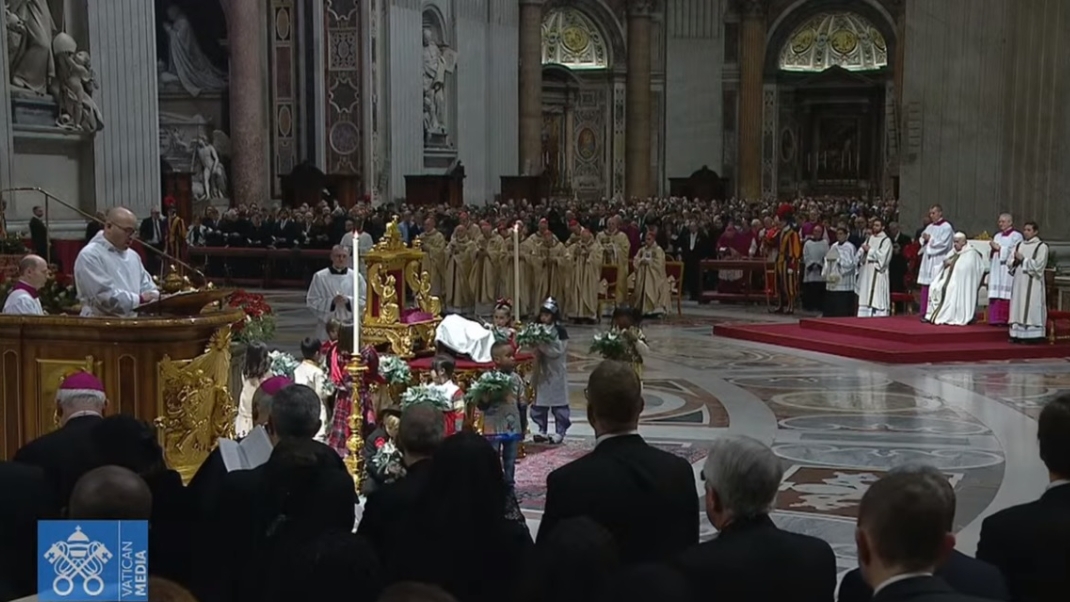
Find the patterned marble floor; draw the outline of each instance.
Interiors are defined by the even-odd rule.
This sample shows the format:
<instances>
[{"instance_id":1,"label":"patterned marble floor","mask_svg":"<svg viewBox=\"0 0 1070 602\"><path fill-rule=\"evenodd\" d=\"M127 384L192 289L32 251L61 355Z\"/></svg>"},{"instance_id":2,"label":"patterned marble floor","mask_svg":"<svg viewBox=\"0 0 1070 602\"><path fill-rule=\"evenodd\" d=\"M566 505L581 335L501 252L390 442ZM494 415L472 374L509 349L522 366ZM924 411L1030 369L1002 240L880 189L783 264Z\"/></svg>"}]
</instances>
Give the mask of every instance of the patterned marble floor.
<instances>
[{"instance_id":1,"label":"patterned marble floor","mask_svg":"<svg viewBox=\"0 0 1070 602\"><path fill-rule=\"evenodd\" d=\"M894 465L910 462L927 462L945 470L958 495L956 523L960 550L974 552L982 519L993 511L1040 496L1048 478L1037 456L1035 419L1044 398L1070 388L1070 362L1007 362L890 366L740 341L711 338L709 324L719 320L774 320L760 309L685 306L685 325L649 323L645 329L654 353L645 370L646 407L640 431L649 441L688 458L695 468L697 496L704 490L698 476L709 441L723 434L746 434L770 444L787 469L774 516L781 527L822 537L833 546L843 571L856 565L853 531L857 505L869 484ZM595 327L571 328L570 366L574 424L569 448L528 455L518 466L518 490L534 488L520 497L530 524L536 529L541 513L540 479L551 469L591 447L592 431L584 419L582 391L595 360L586 351ZM303 306L303 293L275 291L268 294L280 315L278 346L295 351L300 339L312 332L312 318ZM704 516L705 537L713 533Z\"/></svg>"}]
</instances>

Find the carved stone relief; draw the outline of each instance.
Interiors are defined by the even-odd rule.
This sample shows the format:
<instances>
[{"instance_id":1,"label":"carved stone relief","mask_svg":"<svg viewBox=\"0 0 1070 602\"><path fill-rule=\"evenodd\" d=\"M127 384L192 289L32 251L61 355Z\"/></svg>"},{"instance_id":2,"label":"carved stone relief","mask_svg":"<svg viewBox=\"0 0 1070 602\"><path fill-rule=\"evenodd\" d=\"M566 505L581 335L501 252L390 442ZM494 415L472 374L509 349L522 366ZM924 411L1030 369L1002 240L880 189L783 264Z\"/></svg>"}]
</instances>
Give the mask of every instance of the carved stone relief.
<instances>
[{"instance_id":1,"label":"carved stone relief","mask_svg":"<svg viewBox=\"0 0 1070 602\"><path fill-rule=\"evenodd\" d=\"M423 15L422 50L423 127L425 147L431 148L452 147L454 142L450 139L449 119L450 115L450 101L453 94L451 76L456 71L458 56L456 51L445 43L445 27L435 10L426 10Z\"/></svg>"}]
</instances>

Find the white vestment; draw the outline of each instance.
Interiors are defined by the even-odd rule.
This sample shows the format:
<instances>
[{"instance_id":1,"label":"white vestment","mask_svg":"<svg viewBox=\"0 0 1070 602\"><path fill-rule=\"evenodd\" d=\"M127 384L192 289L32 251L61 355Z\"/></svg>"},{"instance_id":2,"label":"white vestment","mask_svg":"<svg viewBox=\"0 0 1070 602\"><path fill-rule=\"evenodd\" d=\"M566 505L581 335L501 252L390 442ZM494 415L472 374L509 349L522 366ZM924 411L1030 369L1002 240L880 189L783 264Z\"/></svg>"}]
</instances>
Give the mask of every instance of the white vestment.
<instances>
[{"instance_id":1,"label":"white vestment","mask_svg":"<svg viewBox=\"0 0 1070 602\"><path fill-rule=\"evenodd\" d=\"M358 249L360 256L360 261L359 272L366 277L366 262L364 259L367 253L371 251L374 245L372 237L366 232L360 232L358 240ZM346 249L350 255L349 264L350 269L354 267L353 260L353 246L354 232L348 232L343 235L340 245Z\"/></svg>"},{"instance_id":2,"label":"white vestment","mask_svg":"<svg viewBox=\"0 0 1070 602\"><path fill-rule=\"evenodd\" d=\"M994 248L991 252L991 262L988 280L988 299L1010 299L1013 279L1009 269L1013 261L1014 247L1024 239L1020 232L1012 230L1008 233L998 232L992 240L1001 246L998 252Z\"/></svg>"},{"instance_id":3,"label":"white vestment","mask_svg":"<svg viewBox=\"0 0 1070 602\"><path fill-rule=\"evenodd\" d=\"M81 316L112 316L131 317L139 305L142 294L158 297L159 291L148 272L144 268L139 254L130 248L122 252L105 239L102 230L80 251L74 266L74 277L79 299L82 305Z\"/></svg>"},{"instance_id":4,"label":"white vestment","mask_svg":"<svg viewBox=\"0 0 1070 602\"><path fill-rule=\"evenodd\" d=\"M953 252L953 243L954 229L945 219L926 226L922 236L926 233L931 236L927 243L922 239L923 244L921 250L922 256L917 283L921 286L929 286L937 277L942 269L943 263Z\"/></svg>"},{"instance_id":5,"label":"white vestment","mask_svg":"<svg viewBox=\"0 0 1070 602\"><path fill-rule=\"evenodd\" d=\"M353 298L354 270L347 268L344 274L332 273L332 268L327 267L315 273L306 297L306 304L316 317L317 321L316 337L323 341L327 340L326 324L332 319L339 321L343 327L352 327L354 322ZM356 273L358 288L358 296L357 311L363 311L366 299L366 281L362 275ZM334 299L338 296L345 298L345 303L336 304Z\"/></svg>"},{"instance_id":6,"label":"white vestment","mask_svg":"<svg viewBox=\"0 0 1070 602\"><path fill-rule=\"evenodd\" d=\"M966 245L961 251L955 252L949 260L951 265L945 265L930 287L925 317L926 321L939 325L967 325L976 318L978 292L985 270L984 260L976 249Z\"/></svg>"},{"instance_id":7,"label":"white vestment","mask_svg":"<svg viewBox=\"0 0 1070 602\"><path fill-rule=\"evenodd\" d=\"M481 324L456 314L451 314L444 317L436 330L435 341L458 353L468 355L475 362L483 363L492 361L491 349L496 339L494 332Z\"/></svg>"},{"instance_id":8,"label":"white vestment","mask_svg":"<svg viewBox=\"0 0 1070 602\"><path fill-rule=\"evenodd\" d=\"M2 313L8 315L45 315L40 300L27 291L22 289L15 289L10 293L5 302L3 308Z\"/></svg>"},{"instance_id":9,"label":"white vestment","mask_svg":"<svg viewBox=\"0 0 1070 602\"><path fill-rule=\"evenodd\" d=\"M803 246L802 255L804 270L803 282L807 283L814 282L824 282L823 270L826 257L830 247L827 241L823 239L819 240L808 239Z\"/></svg>"},{"instance_id":10,"label":"white vestment","mask_svg":"<svg viewBox=\"0 0 1070 602\"><path fill-rule=\"evenodd\" d=\"M826 282L826 290L834 292L841 292L854 291L855 287L857 264L858 259L854 245L849 242L833 244L825 256L822 274Z\"/></svg>"},{"instance_id":11,"label":"white vestment","mask_svg":"<svg viewBox=\"0 0 1070 602\"><path fill-rule=\"evenodd\" d=\"M890 308L890 285L888 269L893 249L893 244L891 240L884 232L867 237L866 243L869 247L869 251L860 253L860 263L857 284L857 291L859 298L858 317L872 317L887 316Z\"/></svg>"},{"instance_id":12,"label":"white vestment","mask_svg":"<svg viewBox=\"0 0 1070 602\"><path fill-rule=\"evenodd\" d=\"M320 418L321 424L319 430L314 438L318 441L325 442L329 426L326 403L328 396L326 388L327 375L318 364L305 360L294 371L293 380L295 384L304 385L315 391L321 401L320 410Z\"/></svg>"},{"instance_id":13,"label":"white vestment","mask_svg":"<svg viewBox=\"0 0 1070 602\"><path fill-rule=\"evenodd\" d=\"M1020 253L1024 258L1012 269L1013 281L1010 308L1010 337L1020 339L1037 339L1045 336L1047 314L1044 275L1048 257L1048 246L1037 237L1030 240L1026 240L1016 245L1015 252Z\"/></svg>"}]
</instances>

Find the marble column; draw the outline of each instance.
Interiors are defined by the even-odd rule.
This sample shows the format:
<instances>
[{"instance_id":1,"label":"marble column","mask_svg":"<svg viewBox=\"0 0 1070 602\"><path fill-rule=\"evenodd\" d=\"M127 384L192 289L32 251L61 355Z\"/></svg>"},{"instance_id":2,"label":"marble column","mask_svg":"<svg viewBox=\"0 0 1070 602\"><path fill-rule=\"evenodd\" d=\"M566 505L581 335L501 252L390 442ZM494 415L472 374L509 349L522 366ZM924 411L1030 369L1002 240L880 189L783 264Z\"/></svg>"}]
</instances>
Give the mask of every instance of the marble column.
<instances>
[{"instance_id":1,"label":"marble column","mask_svg":"<svg viewBox=\"0 0 1070 602\"><path fill-rule=\"evenodd\" d=\"M100 89L92 94L102 113L103 130L95 134L93 141L94 188L97 210L119 205L125 206L141 217L147 217L151 209L160 205L161 193L159 150L159 119L155 35L156 26L154 4L143 0L110 0L106 2L92 2L88 4L88 40L77 40L79 47L89 49Z\"/></svg>"},{"instance_id":2,"label":"marble column","mask_svg":"<svg viewBox=\"0 0 1070 602\"><path fill-rule=\"evenodd\" d=\"M519 125L519 174L524 175L536 175L542 173L542 39L541 32L544 0L519 0L520 7L519 28L519 87L518 103Z\"/></svg>"},{"instance_id":3,"label":"marble column","mask_svg":"<svg viewBox=\"0 0 1070 602\"><path fill-rule=\"evenodd\" d=\"M765 0L737 0L737 7L741 14L741 49L740 72L738 178L739 195L746 199L758 199L761 195L763 92L763 79L766 39Z\"/></svg>"},{"instance_id":4,"label":"marble column","mask_svg":"<svg viewBox=\"0 0 1070 602\"><path fill-rule=\"evenodd\" d=\"M6 69L4 75L0 76L0 189L8 188L13 186L12 174L13 168L13 149L11 101ZM8 66L6 27L0 27L0 65ZM6 215L8 220L13 218L15 209L13 196L0 195L1 199L7 201L8 207Z\"/></svg>"},{"instance_id":5,"label":"marble column","mask_svg":"<svg viewBox=\"0 0 1070 602\"><path fill-rule=\"evenodd\" d=\"M652 105L651 82L651 15L653 0L631 0L628 5L627 28L627 64L625 150L626 165L625 178L625 197L630 198L645 198L653 192L651 184L651 116Z\"/></svg>"},{"instance_id":6,"label":"marble column","mask_svg":"<svg viewBox=\"0 0 1070 602\"><path fill-rule=\"evenodd\" d=\"M264 105L266 91L263 59L265 52L262 35L266 25L262 13L261 0L229 0L227 9L228 19L228 43L230 51L230 133L232 152L231 166L232 176L230 195L232 205L255 203L261 204L269 200L269 173L265 150L266 134L268 127Z\"/></svg>"},{"instance_id":7,"label":"marble column","mask_svg":"<svg viewBox=\"0 0 1070 602\"><path fill-rule=\"evenodd\" d=\"M901 111L902 101L903 79L905 62L906 32L906 5L905 0L890 0L889 7L895 20L896 30L893 76L896 107Z\"/></svg>"}]
</instances>

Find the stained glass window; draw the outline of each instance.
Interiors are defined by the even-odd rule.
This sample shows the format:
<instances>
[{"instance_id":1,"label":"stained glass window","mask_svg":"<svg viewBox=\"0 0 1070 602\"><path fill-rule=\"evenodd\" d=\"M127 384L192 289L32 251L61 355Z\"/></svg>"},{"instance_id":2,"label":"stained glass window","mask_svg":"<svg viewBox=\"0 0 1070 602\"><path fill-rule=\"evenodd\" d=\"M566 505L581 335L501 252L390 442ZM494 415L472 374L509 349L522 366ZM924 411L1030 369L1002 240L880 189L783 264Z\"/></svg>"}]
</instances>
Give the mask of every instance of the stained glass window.
<instances>
[{"instance_id":1,"label":"stained glass window","mask_svg":"<svg viewBox=\"0 0 1070 602\"><path fill-rule=\"evenodd\" d=\"M542 63L562 65L571 69L605 69L609 61L605 39L593 21L581 11L573 8L558 8L548 12L543 21L542 28Z\"/></svg>"},{"instance_id":2,"label":"stained glass window","mask_svg":"<svg viewBox=\"0 0 1070 602\"><path fill-rule=\"evenodd\" d=\"M819 72L835 66L852 71L866 71L879 69L888 65L888 52L885 39L869 20L855 13L847 12L819 14L806 21L791 34L780 53L779 65L782 70L797 72Z\"/></svg>"}]
</instances>

